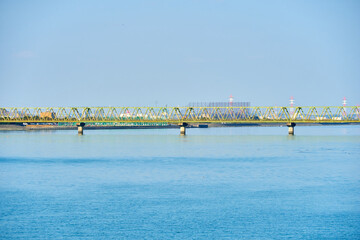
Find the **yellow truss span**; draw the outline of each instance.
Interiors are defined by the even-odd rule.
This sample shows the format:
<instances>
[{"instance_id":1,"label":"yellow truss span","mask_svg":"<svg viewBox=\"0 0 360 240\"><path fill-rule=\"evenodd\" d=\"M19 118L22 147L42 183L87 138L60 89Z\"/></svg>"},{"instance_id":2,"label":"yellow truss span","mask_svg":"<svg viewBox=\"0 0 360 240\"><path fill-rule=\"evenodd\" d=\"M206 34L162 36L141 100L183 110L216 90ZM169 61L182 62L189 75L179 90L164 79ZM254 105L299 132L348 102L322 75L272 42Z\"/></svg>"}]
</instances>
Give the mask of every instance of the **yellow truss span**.
<instances>
[{"instance_id":1,"label":"yellow truss span","mask_svg":"<svg viewBox=\"0 0 360 240\"><path fill-rule=\"evenodd\" d=\"M309 106L307 107L208 107L36 107L32 108L28 107L20 107L0 108L0 122L7 123L12 123L23 122L30 123L53 122L57 123L64 122L82 122L86 123L97 122L116 122L165 123L173 124L186 123L284 123L360 123L360 107L356 106L347 107L337 106L330 107L328 106L317 107Z\"/></svg>"}]
</instances>

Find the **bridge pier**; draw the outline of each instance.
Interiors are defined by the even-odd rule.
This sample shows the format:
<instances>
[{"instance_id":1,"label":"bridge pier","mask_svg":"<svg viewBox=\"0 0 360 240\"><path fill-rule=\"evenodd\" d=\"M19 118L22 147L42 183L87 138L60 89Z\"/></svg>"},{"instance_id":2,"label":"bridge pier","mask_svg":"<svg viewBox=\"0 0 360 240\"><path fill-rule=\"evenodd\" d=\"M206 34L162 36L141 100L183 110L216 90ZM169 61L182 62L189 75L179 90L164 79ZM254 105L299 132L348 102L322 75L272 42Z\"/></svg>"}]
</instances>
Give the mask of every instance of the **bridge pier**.
<instances>
[{"instance_id":1,"label":"bridge pier","mask_svg":"<svg viewBox=\"0 0 360 240\"><path fill-rule=\"evenodd\" d=\"M185 136L186 134L186 127L189 125L186 123L182 123L178 124L180 127L180 134L181 136Z\"/></svg>"},{"instance_id":2,"label":"bridge pier","mask_svg":"<svg viewBox=\"0 0 360 240\"><path fill-rule=\"evenodd\" d=\"M78 135L83 135L83 128L85 125L85 123L81 122L82 123L78 123L76 124L78 128Z\"/></svg>"},{"instance_id":3,"label":"bridge pier","mask_svg":"<svg viewBox=\"0 0 360 240\"><path fill-rule=\"evenodd\" d=\"M294 123L287 123L288 129L289 136L290 135L294 135L294 127L297 125Z\"/></svg>"}]
</instances>

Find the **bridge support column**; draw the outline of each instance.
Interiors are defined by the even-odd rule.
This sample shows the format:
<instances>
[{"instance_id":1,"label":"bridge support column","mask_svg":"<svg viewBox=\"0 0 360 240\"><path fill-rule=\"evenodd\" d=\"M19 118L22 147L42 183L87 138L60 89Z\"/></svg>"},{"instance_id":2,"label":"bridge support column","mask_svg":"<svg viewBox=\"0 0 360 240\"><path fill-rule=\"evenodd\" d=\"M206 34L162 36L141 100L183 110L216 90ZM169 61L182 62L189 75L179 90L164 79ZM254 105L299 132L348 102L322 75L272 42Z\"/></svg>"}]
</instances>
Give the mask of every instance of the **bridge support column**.
<instances>
[{"instance_id":1,"label":"bridge support column","mask_svg":"<svg viewBox=\"0 0 360 240\"><path fill-rule=\"evenodd\" d=\"M297 125L294 123L287 123L288 129L289 136L290 135L294 135L294 127Z\"/></svg>"},{"instance_id":2,"label":"bridge support column","mask_svg":"<svg viewBox=\"0 0 360 240\"><path fill-rule=\"evenodd\" d=\"M186 134L186 127L189 125L186 123L182 123L178 124L180 127L180 134L181 136L185 136Z\"/></svg>"},{"instance_id":3,"label":"bridge support column","mask_svg":"<svg viewBox=\"0 0 360 240\"><path fill-rule=\"evenodd\" d=\"M78 123L76 124L78 128L78 135L83 135L83 128L85 125L85 123Z\"/></svg>"}]
</instances>

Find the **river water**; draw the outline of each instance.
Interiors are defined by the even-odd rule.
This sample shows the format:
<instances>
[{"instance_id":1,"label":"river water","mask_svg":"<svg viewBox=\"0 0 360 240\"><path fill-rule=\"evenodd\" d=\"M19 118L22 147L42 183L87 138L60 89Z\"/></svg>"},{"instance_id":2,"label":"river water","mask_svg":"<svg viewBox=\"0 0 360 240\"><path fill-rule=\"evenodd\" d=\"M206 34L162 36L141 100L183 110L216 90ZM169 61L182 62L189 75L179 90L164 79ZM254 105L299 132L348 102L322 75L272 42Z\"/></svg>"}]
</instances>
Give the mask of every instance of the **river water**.
<instances>
[{"instance_id":1,"label":"river water","mask_svg":"<svg viewBox=\"0 0 360 240\"><path fill-rule=\"evenodd\" d=\"M324 126L320 127L295 127L295 136L287 136L287 128L277 127L187 129L187 136L181 137L178 129L118 130L85 130L83 137L74 131L0 132L0 239L360 239L360 126Z\"/></svg>"}]
</instances>

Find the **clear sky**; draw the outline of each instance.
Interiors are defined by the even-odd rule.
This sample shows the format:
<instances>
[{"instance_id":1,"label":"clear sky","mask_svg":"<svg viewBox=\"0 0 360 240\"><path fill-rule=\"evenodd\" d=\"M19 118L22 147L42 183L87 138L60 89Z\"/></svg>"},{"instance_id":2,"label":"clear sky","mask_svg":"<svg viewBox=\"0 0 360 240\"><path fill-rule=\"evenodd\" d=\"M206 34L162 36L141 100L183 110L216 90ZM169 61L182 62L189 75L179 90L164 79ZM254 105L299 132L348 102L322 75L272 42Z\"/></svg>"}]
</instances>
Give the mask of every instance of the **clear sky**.
<instances>
[{"instance_id":1,"label":"clear sky","mask_svg":"<svg viewBox=\"0 0 360 240\"><path fill-rule=\"evenodd\" d=\"M51 1L26 1L0 0L0 106L155 106L177 106L199 101L227 101L230 94L234 95L234 101L250 101L252 106L288 105L290 96L294 96L296 105L341 105L343 96L347 97L349 105L360 105L360 1L343 0L259 1L222 0L154 1L108 1L71 0Z\"/></svg>"}]
</instances>

